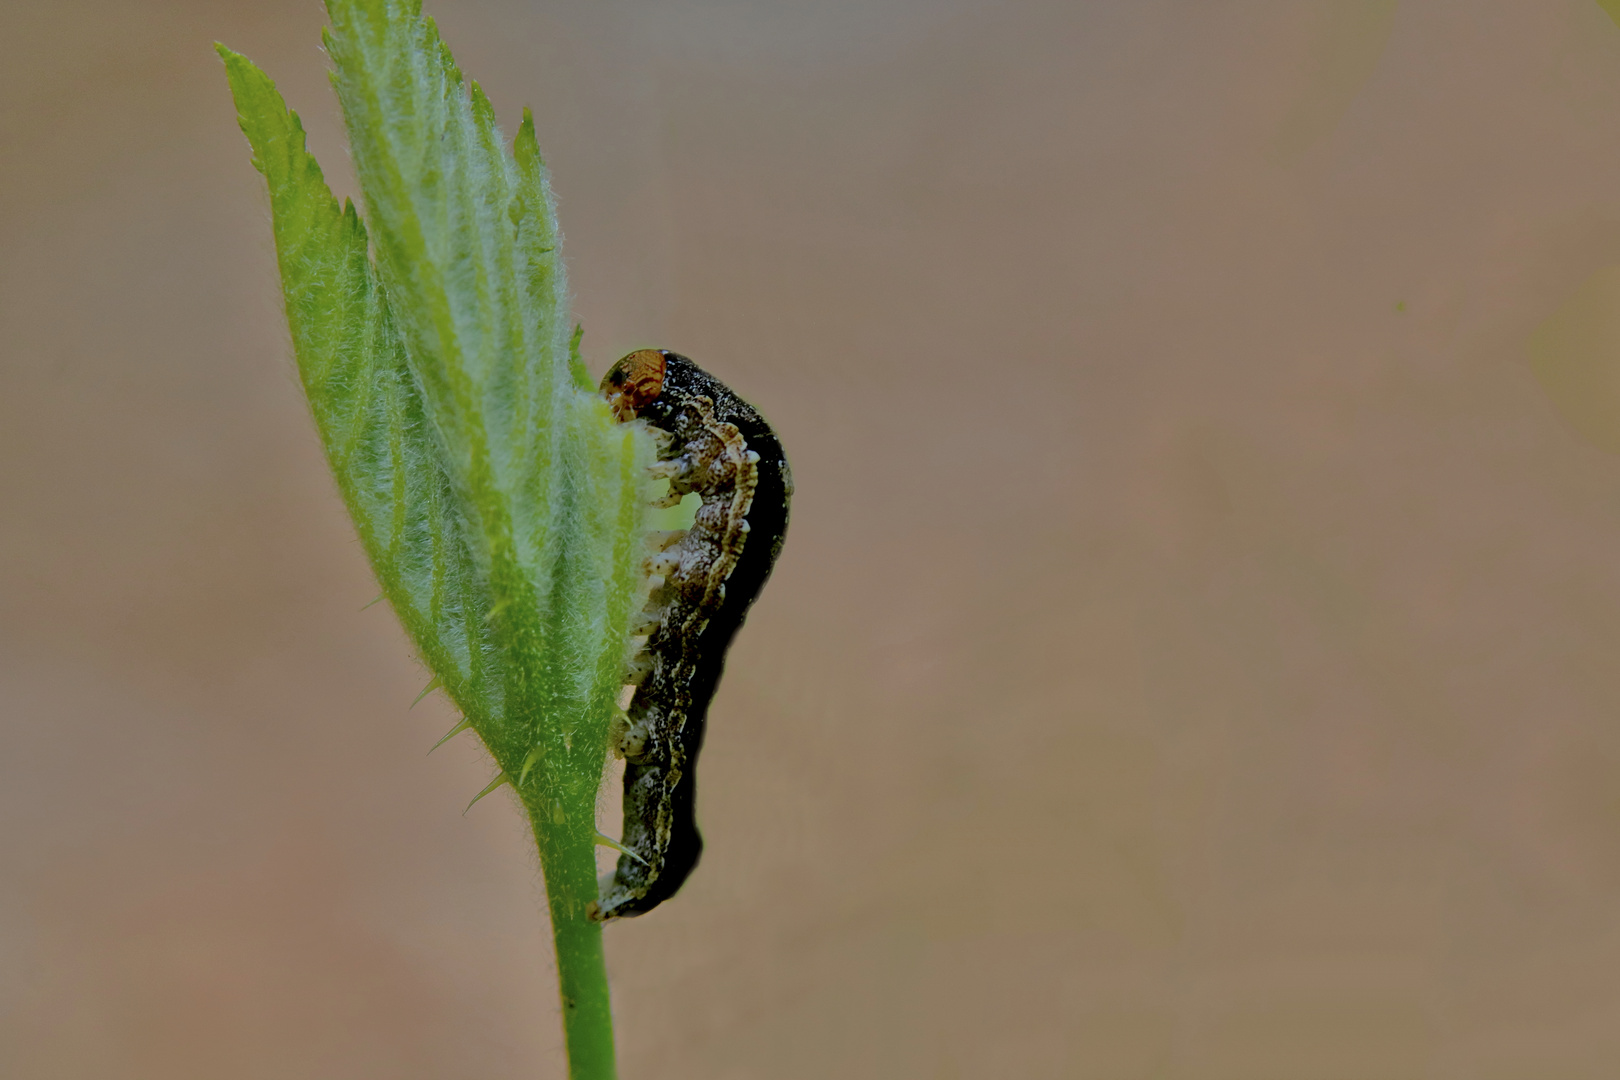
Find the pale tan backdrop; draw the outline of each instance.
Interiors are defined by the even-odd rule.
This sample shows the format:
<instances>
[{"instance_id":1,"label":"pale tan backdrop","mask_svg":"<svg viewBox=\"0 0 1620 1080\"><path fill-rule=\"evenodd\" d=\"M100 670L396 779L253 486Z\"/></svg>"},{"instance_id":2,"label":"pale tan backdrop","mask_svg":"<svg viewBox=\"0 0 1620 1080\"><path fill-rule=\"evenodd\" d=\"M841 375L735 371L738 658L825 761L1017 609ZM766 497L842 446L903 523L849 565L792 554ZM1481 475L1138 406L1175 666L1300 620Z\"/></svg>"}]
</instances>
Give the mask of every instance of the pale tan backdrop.
<instances>
[{"instance_id":1,"label":"pale tan backdrop","mask_svg":"<svg viewBox=\"0 0 1620 1080\"><path fill-rule=\"evenodd\" d=\"M1171 3L996 0L436 0L429 7L510 128L529 102L558 185L579 316L593 368L643 344L689 352L771 414L800 484L784 560L732 654L701 772L706 861L678 900L608 933L626 1080L1085 1078L1089 1080L1599 1080L1620 1071L1620 277L1620 145L1620 32L1592 1ZM560 1076L555 995L537 875L514 807L492 799L461 815L490 770L469 741L423 756L453 717L437 698L407 709L425 679L374 588L327 477L286 356L264 198L209 43L223 39L277 76L340 190L352 191L311 0L8 0L0 24L0 1075L21 1080L512 1080Z\"/></svg>"}]
</instances>

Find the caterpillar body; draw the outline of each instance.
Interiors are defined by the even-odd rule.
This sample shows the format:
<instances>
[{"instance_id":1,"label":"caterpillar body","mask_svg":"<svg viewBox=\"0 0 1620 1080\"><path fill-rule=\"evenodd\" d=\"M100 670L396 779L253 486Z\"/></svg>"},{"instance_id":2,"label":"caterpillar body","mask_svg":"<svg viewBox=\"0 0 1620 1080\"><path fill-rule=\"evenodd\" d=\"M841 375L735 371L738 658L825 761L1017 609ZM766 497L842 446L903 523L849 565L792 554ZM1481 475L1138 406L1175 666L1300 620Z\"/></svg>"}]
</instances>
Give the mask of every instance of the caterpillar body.
<instances>
[{"instance_id":1,"label":"caterpillar body","mask_svg":"<svg viewBox=\"0 0 1620 1080\"><path fill-rule=\"evenodd\" d=\"M668 506L695 492L701 501L689 531L664 535L647 563L654 585L643 621L647 644L631 663L626 685L635 685L622 722L614 731L613 751L625 759L622 853L590 916L599 921L643 914L676 893L699 860L703 843L695 821L695 763L703 741L708 706L722 673L726 651L772 569L784 541L793 483L779 440L760 413L683 355L651 349L630 353L609 369L600 386L620 422L644 421L662 435L655 475L669 479Z\"/></svg>"}]
</instances>

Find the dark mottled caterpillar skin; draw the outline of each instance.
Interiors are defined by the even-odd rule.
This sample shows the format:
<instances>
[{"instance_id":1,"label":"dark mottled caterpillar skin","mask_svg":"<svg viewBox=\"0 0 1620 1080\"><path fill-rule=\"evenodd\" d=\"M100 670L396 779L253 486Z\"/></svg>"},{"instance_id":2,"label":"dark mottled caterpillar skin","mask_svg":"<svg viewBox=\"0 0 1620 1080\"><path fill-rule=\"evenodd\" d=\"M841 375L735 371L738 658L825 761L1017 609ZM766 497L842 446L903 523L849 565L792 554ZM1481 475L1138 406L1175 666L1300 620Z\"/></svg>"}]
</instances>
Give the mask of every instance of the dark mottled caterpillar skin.
<instances>
[{"instance_id":1,"label":"dark mottled caterpillar skin","mask_svg":"<svg viewBox=\"0 0 1620 1080\"><path fill-rule=\"evenodd\" d=\"M684 356L661 350L642 350L625 356L604 377L601 387L621 422L639 418L667 436L654 474L670 479L669 505L693 491L702 499L691 530L667 536L665 549L648 560L655 584L644 625L650 626L645 648L633 664L630 682L639 682L626 710L627 722L615 734L615 752L625 757L622 846L635 854L622 854L591 915L600 921L645 913L676 892L696 865L703 845L695 820L695 763L703 741L708 706L721 676L727 648L771 571L785 537L792 486L790 470L775 433L757 411Z\"/></svg>"}]
</instances>

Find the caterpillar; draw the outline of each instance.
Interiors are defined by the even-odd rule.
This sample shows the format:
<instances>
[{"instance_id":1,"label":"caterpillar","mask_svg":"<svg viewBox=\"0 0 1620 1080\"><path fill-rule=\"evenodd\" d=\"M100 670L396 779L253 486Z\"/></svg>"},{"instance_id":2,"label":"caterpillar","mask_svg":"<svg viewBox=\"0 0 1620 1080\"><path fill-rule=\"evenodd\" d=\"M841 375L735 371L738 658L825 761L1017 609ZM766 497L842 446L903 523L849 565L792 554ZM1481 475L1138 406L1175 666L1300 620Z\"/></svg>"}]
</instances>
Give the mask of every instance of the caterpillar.
<instances>
[{"instance_id":1,"label":"caterpillar","mask_svg":"<svg viewBox=\"0 0 1620 1080\"><path fill-rule=\"evenodd\" d=\"M708 707L721 676L728 647L773 568L784 541L793 482L779 439L759 412L686 357L664 350L644 349L623 356L604 376L600 387L619 422L645 421L659 436L660 450L652 475L669 480L670 490L660 505L671 506L695 492L701 500L690 530L658 535L646 566L654 584L640 629L647 634L645 646L631 663L625 686L631 695L611 738L613 752L624 759L622 853L589 914L599 922L643 914L676 893L698 862L703 844L695 819L695 764L703 742Z\"/></svg>"}]
</instances>

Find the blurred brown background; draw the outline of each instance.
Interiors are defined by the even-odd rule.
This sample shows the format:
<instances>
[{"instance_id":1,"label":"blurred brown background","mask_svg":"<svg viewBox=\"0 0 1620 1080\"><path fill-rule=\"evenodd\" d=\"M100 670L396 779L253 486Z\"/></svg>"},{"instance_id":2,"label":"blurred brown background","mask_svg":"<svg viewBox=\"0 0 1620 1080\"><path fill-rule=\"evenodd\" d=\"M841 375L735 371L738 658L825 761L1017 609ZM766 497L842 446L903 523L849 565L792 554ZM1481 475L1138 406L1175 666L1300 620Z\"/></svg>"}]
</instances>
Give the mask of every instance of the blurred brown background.
<instances>
[{"instance_id":1,"label":"blurred brown background","mask_svg":"<svg viewBox=\"0 0 1620 1080\"><path fill-rule=\"evenodd\" d=\"M587 353L597 371L629 347L663 345L695 356L773 416L792 455L799 490L781 567L734 651L701 770L705 863L675 903L608 932L625 1078L1028 1077L1318 1080L1613 1077L1620 1066L1620 260L1620 31L1593 2L1078 3L1074 0L435 0L428 8L511 127L529 102L555 174ZM561 1076L555 990L537 873L515 808L496 799L459 813L490 772L469 739L423 756L453 716L438 698L407 708L426 679L376 592L327 476L287 358L264 197L209 43L223 39L276 76L340 191L353 192L311 0L13 0L0 10L0 1076L22 1078L496 1080Z\"/></svg>"}]
</instances>

